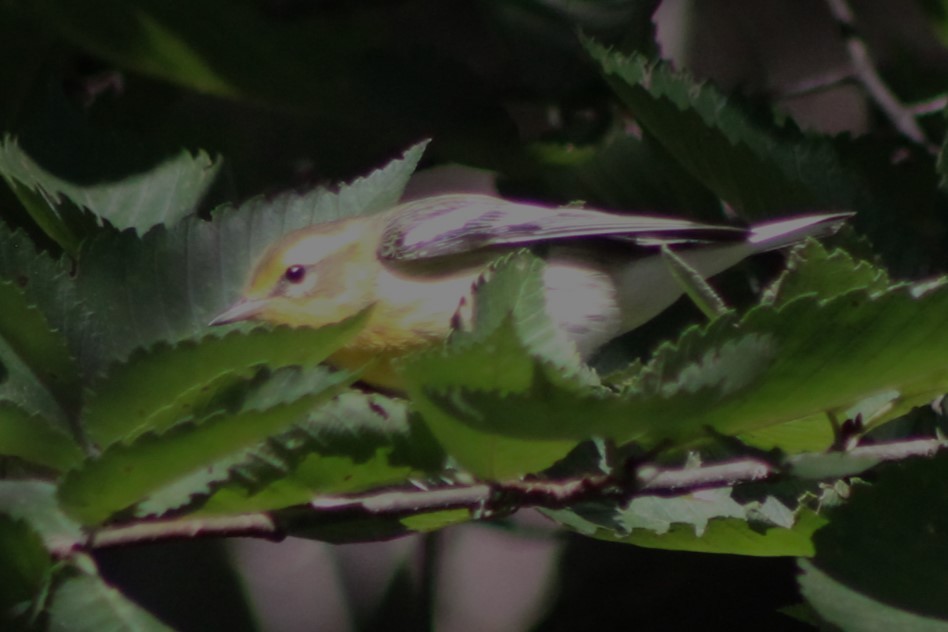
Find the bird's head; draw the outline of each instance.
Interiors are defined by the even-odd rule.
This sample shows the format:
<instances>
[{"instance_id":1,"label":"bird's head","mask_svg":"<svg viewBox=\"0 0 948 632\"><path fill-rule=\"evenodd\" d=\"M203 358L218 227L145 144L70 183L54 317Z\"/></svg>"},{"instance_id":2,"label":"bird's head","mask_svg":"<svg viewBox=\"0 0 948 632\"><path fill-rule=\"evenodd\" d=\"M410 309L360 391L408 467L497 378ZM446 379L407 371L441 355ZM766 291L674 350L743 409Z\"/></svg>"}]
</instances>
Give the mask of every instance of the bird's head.
<instances>
[{"instance_id":1,"label":"bird's head","mask_svg":"<svg viewBox=\"0 0 948 632\"><path fill-rule=\"evenodd\" d=\"M254 267L240 299L212 321L211 326L246 320L258 320L278 324L316 327L336 322L356 314L372 303L379 263L375 253L377 240L373 238L370 221L351 220L319 225L291 233L270 247Z\"/></svg>"}]
</instances>

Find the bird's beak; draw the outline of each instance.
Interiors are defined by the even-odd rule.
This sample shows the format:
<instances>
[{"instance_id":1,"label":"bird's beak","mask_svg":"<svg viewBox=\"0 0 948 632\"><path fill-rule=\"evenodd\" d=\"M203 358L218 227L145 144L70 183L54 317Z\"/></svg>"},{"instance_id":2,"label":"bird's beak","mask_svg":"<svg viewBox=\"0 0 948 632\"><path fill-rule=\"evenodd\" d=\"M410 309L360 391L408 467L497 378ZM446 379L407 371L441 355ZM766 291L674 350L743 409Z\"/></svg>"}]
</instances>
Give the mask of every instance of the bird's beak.
<instances>
[{"instance_id":1,"label":"bird's beak","mask_svg":"<svg viewBox=\"0 0 948 632\"><path fill-rule=\"evenodd\" d=\"M241 299L209 322L209 326L214 326L253 319L261 313L266 305L266 299L258 299L254 300L246 299Z\"/></svg>"}]
</instances>

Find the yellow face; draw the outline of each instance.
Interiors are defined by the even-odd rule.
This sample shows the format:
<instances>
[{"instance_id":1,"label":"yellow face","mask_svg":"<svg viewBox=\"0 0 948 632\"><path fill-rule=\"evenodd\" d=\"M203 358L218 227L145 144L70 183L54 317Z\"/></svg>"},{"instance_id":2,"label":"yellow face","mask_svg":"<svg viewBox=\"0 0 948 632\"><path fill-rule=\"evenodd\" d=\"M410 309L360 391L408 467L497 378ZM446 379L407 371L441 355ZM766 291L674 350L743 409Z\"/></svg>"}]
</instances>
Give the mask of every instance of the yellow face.
<instances>
[{"instance_id":1,"label":"yellow face","mask_svg":"<svg viewBox=\"0 0 948 632\"><path fill-rule=\"evenodd\" d=\"M380 264L375 255L376 239L371 235L372 223L362 218L314 226L290 234L269 249L254 268L240 301L215 319L213 325L250 319L288 325L323 326L356 314L371 304L374 296L374 286Z\"/></svg>"}]
</instances>

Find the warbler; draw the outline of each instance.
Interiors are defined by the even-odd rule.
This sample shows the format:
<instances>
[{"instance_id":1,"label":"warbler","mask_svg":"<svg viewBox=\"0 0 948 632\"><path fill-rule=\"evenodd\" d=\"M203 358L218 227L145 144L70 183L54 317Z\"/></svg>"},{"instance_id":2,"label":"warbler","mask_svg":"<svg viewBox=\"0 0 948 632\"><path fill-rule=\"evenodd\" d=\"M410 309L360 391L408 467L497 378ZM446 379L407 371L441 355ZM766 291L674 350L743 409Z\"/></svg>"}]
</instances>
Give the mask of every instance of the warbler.
<instances>
[{"instance_id":1,"label":"warbler","mask_svg":"<svg viewBox=\"0 0 948 632\"><path fill-rule=\"evenodd\" d=\"M291 233L270 247L254 267L240 299L210 323L215 325L253 319L279 324L317 327L339 321L372 306L366 325L352 341L329 358L330 364L349 369L364 368L363 381L396 391L401 383L393 363L404 355L442 343L451 331L453 318L461 305L472 301L471 288L492 260L516 248L532 248L545 258L544 276L546 308L551 318L585 359L611 339L645 323L675 302L684 293L658 248L666 244L704 278L723 271L750 255L794 244L809 236L819 237L833 232L850 213L799 216L744 228L703 224L681 219L616 213L573 207L550 207L477 194L445 194L404 203L382 212L315 225Z\"/></svg>"}]
</instances>

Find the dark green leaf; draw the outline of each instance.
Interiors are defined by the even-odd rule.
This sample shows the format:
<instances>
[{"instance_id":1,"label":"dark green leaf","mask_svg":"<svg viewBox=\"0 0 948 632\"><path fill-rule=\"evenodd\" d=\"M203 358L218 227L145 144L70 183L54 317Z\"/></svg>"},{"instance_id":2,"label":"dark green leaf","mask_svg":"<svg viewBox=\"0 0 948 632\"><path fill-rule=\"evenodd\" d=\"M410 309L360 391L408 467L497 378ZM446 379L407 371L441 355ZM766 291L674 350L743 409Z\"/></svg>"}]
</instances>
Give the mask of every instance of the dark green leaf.
<instances>
[{"instance_id":1,"label":"dark green leaf","mask_svg":"<svg viewBox=\"0 0 948 632\"><path fill-rule=\"evenodd\" d=\"M440 468L444 457L419 420L410 416L406 403L376 395L348 392L312 412L307 419L286 433L272 438L244 455L244 460L231 468L229 480L218 487L200 512L229 513L276 509L305 503L318 495L352 493L386 485L403 483L411 477L423 476Z\"/></svg>"},{"instance_id":2,"label":"dark green leaf","mask_svg":"<svg viewBox=\"0 0 948 632\"><path fill-rule=\"evenodd\" d=\"M21 231L11 232L5 223L0 222L0 278L13 283L22 290L29 305L37 307L52 328L63 333L70 343L74 342L76 332L91 326L90 315L80 302L76 285L71 277L70 262L65 259L55 260L46 253L39 252L27 235ZM70 350L76 355L76 345L70 344Z\"/></svg>"},{"instance_id":3,"label":"dark green leaf","mask_svg":"<svg viewBox=\"0 0 948 632\"><path fill-rule=\"evenodd\" d=\"M51 424L49 420L41 416L33 415L11 403L0 401L0 455L20 457L24 460L60 470L68 469L82 459L83 453L74 439L61 428Z\"/></svg>"},{"instance_id":4,"label":"dark green leaf","mask_svg":"<svg viewBox=\"0 0 948 632\"><path fill-rule=\"evenodd\" d=\"M135 509L140 516L161 514L215 494L206 510L214 513L219 505L241 511L276 508L304 502L313 495L366 484L365 480L392 482L393 478L404 479L403 472L419 469L434 469L440 464L439 453L417 422L407 423L405 403L377 396L347 392L317 408L304 420L285 432L225 457L154 492ZM262 410L294 401L328 380L347 382L345 374L328 375L328 369L321 367L304 371L295 366L272 373L265 372L239 384L240 398L232 404L236 410Z\"/></svg>"},{"instance_id":5,"label":"dark green leaf","mask_svg":"<svg viewBox=\"0 0 948 632\"><path fill-rule=\"evenodd\" d=\"M17 630L30 629L31 620L35 615L34 606L51 575L51 559L40 537L23 521L14 520L5 515L0 515L0 585L4 588L0 592L0 622L6 629Z\"/></svg>"},{"instance_id":6,"label":"dark green leaf","mask_svg":"<svg viewBox=\"0 0 948 632\"><path fill-rule=\"evenodd\" d=\"M802 573L799 578L800 590L803 596L824 620L848 632L873 632L879 630L896 630L907 632L945 632L948 628L948 620L919 615L853 589L851 585L839 581L823 571L809 560L801 559L799 563ZM878 573L878 569L873 569L871 573Z\"/></svg>"},{"instance_id":7,"label":"dark green leaf","mask_svg":"<svg viewBox=\"0 0 948 632\"><path fill-rule=\"evenodd\" d=\"M943 452L932 459L919 459L891 465L881 470L875 484L854 486L850 500L827 515L831 522L814 536L816 554L813 563L818 573L802 580L803 591L823 616L836 623L845 612L856 621L865 621L864 617L850 609L860 603L882 602L889 611L887 615L880 603L872 607L886 618L933 618L943 620L948 628L948 609L943 598L943 587L948 580L948 513L948 458ZM817 595L816 586L836 584L833 592L846 601L834 603Z\"/></svg>"},{"instance_id":8,"label":"dark green leaf","mask_svg":"<svg viewBox=\"0 0 948 632\"><path fill-rule=\"evenodd\" d=\"M115 444L97 458L89 461L68 473L59 488L59 498L65 510L86 524L95 524L145 498L150 494L200 469L211 465L230 454L249 448L271 435L279 433L302 419L312 407L332 396L339 388L338 380L328 375L322 389L314 388L311 393L291 403L264 410L251 410L230 414L219 414L199 423L191 422L179 424L163 434L146 434L129 443Z\"/></svg>"},{"instance_id":9,"label":"dark green leaf","mask_svg":"<svg viewBox=\"0 0 948 632\"><path fill-rule=\"evenodd\" d=\"M49 630L57 632L126 632L131 630L137 632L172 632L172 629L162 623L117 590L107 585L100 577L86 574L79 574L64 581L58 585L52 599Z\"/></svg>"},{"instance_id":10,"label":"dark green leaf","mask_svg":"<svg viewBox=\"0 0 948 632\"><path fill-rule=\"evenodd\" d=\"M938 261L943 267L945 231L932 227L931 214L942 212L944 201L937 191L937 176L931 156L920 153L905 162L892 159L904 147L875 138L830 138L802 133L791 123L768 108L751 108L736 95L728 95L708 83L695 81L687 72L676 71L666 62L650 60L640 55L622 55L587 39L587 50L600 64L609 83L643 128L657 139L684 169L747 219L755 219L793 210L844 209L858 211L857 226L869 235L892 269L916 274Z\"/></svg>"},{"instance_id":11,"label":"dark green leaf","mask_svg":"<svg viewBox=\"0 0 948 632\"><path fill-rule=\"evenodd\" d=\"M856 188L852 175L845 170L834 150L828 143L805 139L797 130L757 120L711 85L695 82L688 74L674 72L666 62L652 61L640 55L627 56L613 52L591 41L587 41L587 49L602 66L607 79L640 123L692 174L733 207L755 217L780 209L845 208L852 206Z\"/></svg>"},{"instance_id":12,"label":"dark green leaf","mask_svg":"<svg viewBox=\"0 0 948 632\"><path fill-rule=\"evenodd\" d=\"M0 381L0 398L13 400L23 408L56 420L63 427L78 411L80 392L78 369L66 346L66 341L60 333L51 330L43 314L28 303L26 293L13 283L0 281L0 364L5 365L6 378Z\"/></svg>"}]
</instances>

